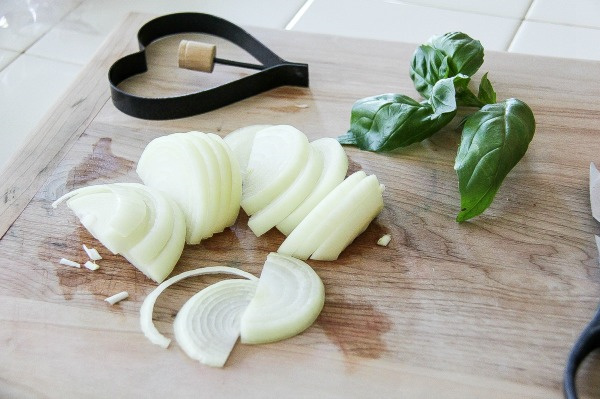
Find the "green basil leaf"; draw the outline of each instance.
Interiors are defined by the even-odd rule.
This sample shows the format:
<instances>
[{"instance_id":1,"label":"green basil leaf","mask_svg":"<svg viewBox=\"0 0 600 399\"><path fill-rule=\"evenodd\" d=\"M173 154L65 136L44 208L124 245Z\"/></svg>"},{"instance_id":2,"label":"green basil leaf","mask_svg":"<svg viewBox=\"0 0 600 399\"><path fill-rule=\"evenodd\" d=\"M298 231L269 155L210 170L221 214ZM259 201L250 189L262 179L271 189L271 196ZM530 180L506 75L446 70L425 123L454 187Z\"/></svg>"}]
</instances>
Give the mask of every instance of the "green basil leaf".
<instances>
[{"instance_id":1,"label":"green basil leaf","mask_svg":"<svg viewBox=\"0 0 600 399\"><path fill-rule=\"evenodd\" d=\"M493 88L491 83L487 77L488 73L486 72L482 78L479 86L479 90L477 98L485 104L492 104L496 103L496 93Z\"/></svg>"},{"instance_id":2,"label":"green basil leaf","mask_svg":"<svg viewBox=\"0 0 600 399\"><path fill-rule=\"evenodd\" d=\"M441 52L448 57L448 64L450 68L450 72L449 77L456 75L460 73L469 76L473 76L483 63L484 54L484 50L480 42L461 32L451 32L440 36L434 37L430 39L430 45L435 49Z\"/></svg>"},{"instance_id":3,"label":"green basil leaf","mask_svg":"<svg viewBox=\"0 0 600 399\"><path fill-rule=\"evenodd\" d=\"M464 124L461 142L454 166L458 176L461 199L461 210L457 216L457 221L461 222L481 214L492 202L505 177L524 155L535 132L535 120L531 109L523 102L517 99L509 99L501 103L486 105L478 111L468 117Z\"/></svg>"},{"instance_id":4,"label":"green basil leaf","mask_svg":"<svg viewBox=\"0 0 600 399\"><path fill-rule=\"evenodd\" d=\"M433 87L439 80L447 78L449 74L448 57L441 52L428 45L420 45L413 55L409 72L412 80L417 91L426 98L429 98Z\"/></svg>"},{"instance_id":5,"label":"green basil leaf","mask_svg":"<svg viewBox=\"0 0 600 399\"><path fill-rule=\"evenodd\" d=\"M456 105L453 78L440 80L433 88L431 100L420 103L407 96L399 94L386 94L362 99L356 102L352 108L350 128L348 132L337 139L342 144L357 145L360 149L379 152L389 151L421 141L429 137L451 121L456 114Z\"/></svg>"}]
</instances>

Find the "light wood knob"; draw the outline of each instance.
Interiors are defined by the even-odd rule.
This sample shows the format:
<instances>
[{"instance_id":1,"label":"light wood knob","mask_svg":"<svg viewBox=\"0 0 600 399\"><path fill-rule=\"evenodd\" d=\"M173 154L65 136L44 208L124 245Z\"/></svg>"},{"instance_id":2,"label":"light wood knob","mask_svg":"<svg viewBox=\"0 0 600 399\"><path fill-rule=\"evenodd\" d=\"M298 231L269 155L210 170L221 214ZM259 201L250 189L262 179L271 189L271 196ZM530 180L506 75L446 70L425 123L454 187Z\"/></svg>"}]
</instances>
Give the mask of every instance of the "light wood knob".
<instances>
[{"instance_id":1,"label":"light wood knob","mask_svg":"<svg viewBox=\"0 0 600 399\"><path fill-rule=\"evenodd\" d=\"M205 72L212 72L214 68L214 61L216 53L216 45L207 43L186 40L182 40L179 45L178 58L179 67L187 69Z\"/></svg>"}]
</instances>

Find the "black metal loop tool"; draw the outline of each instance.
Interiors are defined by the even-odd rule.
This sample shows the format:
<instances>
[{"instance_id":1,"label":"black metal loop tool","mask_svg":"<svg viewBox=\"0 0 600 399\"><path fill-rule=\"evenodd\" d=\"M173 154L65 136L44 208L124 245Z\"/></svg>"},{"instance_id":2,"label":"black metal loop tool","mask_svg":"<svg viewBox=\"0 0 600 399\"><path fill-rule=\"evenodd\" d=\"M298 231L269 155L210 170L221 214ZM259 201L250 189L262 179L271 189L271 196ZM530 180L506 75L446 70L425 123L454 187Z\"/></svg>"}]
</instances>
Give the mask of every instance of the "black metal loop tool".
<instances>
[{"instance_id":1,"label":"black metal loop tool","mask_svg":"<svg viewBox=\"0 0 600 399\"><path fill-rule=\"evenodd\" d=\"M181 118L204 113L281 86L292 86L309 87L308 64L291 62L284 60L247 32L238 26L226 20L209 14L197 13L177 13L161 16L148 22L140 28L137 35L140 51L126 56L116 61L111 67L108 74L111 91L112 100L116 108L129 115L143 119L160 120ZM260 64L245 63L216 57L214 46L182 42L179 49L179 63L181 67L211 72L215 63L257 70L259 71L219 86L184 95L169 97L142 97L119 88L119 84L130 77L148 71L145 49L151 43L164 37L182 33L201 33L220 37L237 45L254 57ZM204 58L197 62L189 58L188 54L199 54Z\"/></svg>"}]
</instances>

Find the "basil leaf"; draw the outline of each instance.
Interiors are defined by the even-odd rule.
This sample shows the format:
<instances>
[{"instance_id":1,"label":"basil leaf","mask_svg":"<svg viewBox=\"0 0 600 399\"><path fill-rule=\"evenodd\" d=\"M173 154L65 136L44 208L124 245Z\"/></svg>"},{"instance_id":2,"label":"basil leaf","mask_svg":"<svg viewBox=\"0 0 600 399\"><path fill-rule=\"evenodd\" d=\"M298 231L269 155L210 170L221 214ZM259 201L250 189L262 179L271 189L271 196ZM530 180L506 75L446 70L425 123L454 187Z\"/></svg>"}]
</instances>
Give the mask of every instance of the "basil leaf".
<instances>
[{"instance_id":1,"label":"basil leaf","mask_svg":"<svg viewBox=\"0 0 600 399\"><path fill-rule=\"evenodd\" d=\"M485 104L492 104L496 103L496 93L493 88L491 83L487 77L488 73L486 72L482 78L479 86L479 90L477 98Z\"/></svg>"},{"instance_id":2,"label":"basil leaf","mask_svg":"<svg viewBox=\"0 0 600 399\"><path fill-rule=\"evenodd\" d=\"M431 91L436 82L440 80L448 77L450 71L448 65L448 57L441 52L428 45L420 45L413 55L409 72L412 80L417 91L426 98L430 97Z\"/></svg>"},{"instance_id":3,"label":"basil leaf","mask_svg":"<svg viewBox=\"0 0 600 399\"><path fill-rule=\"evenodd\" d=\"M503 180L524 155L535 132L535 121L531 109L523 102L517 99L509 99L501 103L486 105L466 119L463 129L462 137L454 168L457 172L461 199L461 209L456 219L459 223L481 214L491 204Z\"/></svg>"},{"instance_id":4,"label":"basil leaf","mask_svg":"<svg viewBox=\"0 0 600 399\"><path fill-rule=\"evenodd\" d=\"M456 105L453 78L440 80L433 88L430 101L418 102L407 96L399 94L386 94L362 99L356 102L352 108L350 128L346 134L337 138L341 144L357 145L360 149L379 152L390 151L400 147L404 147L429 137L451 121L456 113Z\"/></svg>"},{"instance_id":5,"label":"basil leaf","mask_svg":"<svg viewBox=\"0 0 600 399\"><path fill-rule=\"evenodd\" d=\"M472 77L483 63L484 54L484 50L480 42L461 32L451 32L443 35L431 38L430 43L433 48L448 56L448 64L450 68L450 77L460 73Z\"/></svg>"}]
</instances>

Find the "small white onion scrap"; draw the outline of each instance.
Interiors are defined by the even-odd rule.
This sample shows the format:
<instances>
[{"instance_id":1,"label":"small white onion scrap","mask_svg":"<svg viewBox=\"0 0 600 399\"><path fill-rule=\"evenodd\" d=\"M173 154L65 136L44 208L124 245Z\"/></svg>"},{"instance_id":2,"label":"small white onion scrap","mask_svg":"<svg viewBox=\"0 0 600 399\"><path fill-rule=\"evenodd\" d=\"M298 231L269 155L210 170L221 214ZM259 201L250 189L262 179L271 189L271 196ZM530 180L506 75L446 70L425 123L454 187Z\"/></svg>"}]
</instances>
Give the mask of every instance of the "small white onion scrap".
<instances>
[{"instance_id":1,"label":"small white onion scrap","mask_svg":"<svg viewBox=\"0 0 600 399\"><path fill-rule=\"evenodd\" d=\"M152 320L154 305L159 295L169 286L189 277L207 274L230 274L239 276L254 281L259 280L255 276L242 270L231 267L223 266L210 266L188 271L174 276L166 280L153 290L144 300L140 308L140 323L142 331L147 338L153 343L166 349L172 341L160 333L156 328Z\"/></svg>"},{"instance_id":2,"label":"small white onion scrap","mask_svg":"<svg viewBox=\"0 0 600 399\"><path fill-rule=\"evenodd\" d=\"M258 284L255 280L233 279L220 281L205 288L196 294L186 302L178 313L174 323L175 337L179 345L187 355L203 364L214 367L223 367L240 334L240 324L242 315L255 293Z\"/></svg>"},{"instance_id":3,"label":"small white onion scrap","mask_svg":"<svg viewBox=\"0 0 600 399\"><path fill-rule=\"evenodd\" d=\"M95 263L91 261L86 261L84 264L85 267L90 270L94 271L100 268L99 267L96 263Z\"/></svg>"},{"instance_id":4,"label":"small white onion scrap","mask_svg":"<svg viewBox=\"0 0 600 399\"><path fill-rule=\"evenodd\" d=\"M93 261L101 260L102 258L98 252L95 248L88 248L84 243L82 246L88 257Z\"/></svg>"},{"instance_id":5,"label":"small white onion scrap","mask_svg":"<svg viewBox=\"0 0 600 399\"><path fill-rule=\"evenodd\" d=\"M391 240L391 235L387 234L384 235L378 239L377 244L378 245L383 246L387 246Z\"/></svg>"},{"instance_id":6,"label":"small white onion scrap","mask_svg":"<svg viewBox=\"0 0 600 399\"><path fill-rule=\"evenodd\" d=\"M113 305L129 297L129 295L127 291L123 291L107 298L104 300L107 302L111 305Z\"/></svg>"},{"instance_id":7,"label":"small white onion scrap","mask_svg":"<svg viewBox=\"0 0 600 399\"><path fill-rule=\"evenodd\" d=\"M59 261L60 264L73 267L80 268L81 266L80 264L71 260L65 258L61 258Z\"/></svg>"}]
</instances>

